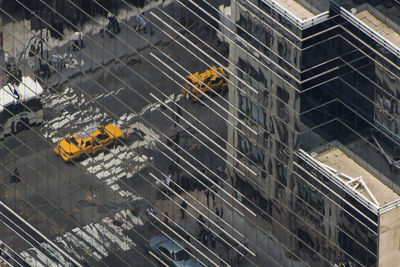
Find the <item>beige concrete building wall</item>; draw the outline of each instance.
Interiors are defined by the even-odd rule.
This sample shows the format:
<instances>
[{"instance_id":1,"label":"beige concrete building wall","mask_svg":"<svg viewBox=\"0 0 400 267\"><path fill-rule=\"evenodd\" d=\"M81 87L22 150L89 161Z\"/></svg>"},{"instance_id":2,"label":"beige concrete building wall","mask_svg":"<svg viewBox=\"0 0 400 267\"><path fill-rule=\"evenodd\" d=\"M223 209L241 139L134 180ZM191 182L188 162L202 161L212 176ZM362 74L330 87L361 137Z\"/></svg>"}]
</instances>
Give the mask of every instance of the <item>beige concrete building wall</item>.
<instances>
[{"instance_id":1,"label":"beige concrete building wall","mask_svg":"<svg viewBox=\"0 0 400 267\"><path fill-rule=\"evenodd\" d=\"M262 146L266 149L264 164L268 177L263 179L260 171L256 177L232 159L232 164L246 174L241 180L248 181L252 186L254 182L263 190L258 191L262 197L266 199L271 207L268 212L274 219L296 236L301 231L307 233L313 242L312 248L318 250L327 258L334 260L336 256L333 242L329 242L321 236L325 235L337 241L338 231L332 225L330 219L336 222L339 216L340 208L325 200L323 210L324 216L319 215L311 206L304 205L293 192L298 192L299 185L292 176L293 162L293 152L297 146L297 136L296 129L299 130L299 115L300 97L295 87L282 80L283 73L277 73L261 64L250 55L257 55L257 53L243 51L236 43L230 42L230 50L231 71L239 76L234 65L238 65L239 57L264 76L269 97L264 97L261 91L258 95L252 92L241 81L231 76L231 81L245 92L252 101L265 107L267 128L271 135L265 137L261 135L256 136L230 116L231 125L228 125L228 142L236 148L240 147L238 132L235 127L248 134L244 136L253 143ZM299 68L301 57L300 51L280 34L270 28L267 30L269 37L265 44L290 64ZM312 250L306 249L294 238L288 235L288 231L283 231L276 221L267 221L274 234L280 241L305 259L314 260ZM235 107L240 108L240 94L238 89L230 85L228 98L230 103L234 103ZM231 10L232 20L237 21L242 16L254 17L232 2ZM284 173L285 181L279 181L277 164L280 159L287 167ZM237 174L232 167L227 167L235 185ZM239 113L231 106L229 111L237 117ZM284 93L287 100L287 104L279 99ZM252 124L253 129L264 132ZM239 154L232 151L233 156ZM279 183L287 184L281 187ZM281 133L286 130L286 134Z\"/></svg>"},{"instance_id":2,"label":"beige concrete building wall","mask_svg":"<svg viewBox=\"0 0 400 267\"><path fill-rule=\"evenodd\" d=\"M379 237L378 250L379 254L378 258L379 266L388 267L396 267L400 266L400 207L397 208L384 213L379 216Z\"/></svg>"}]
</instances>

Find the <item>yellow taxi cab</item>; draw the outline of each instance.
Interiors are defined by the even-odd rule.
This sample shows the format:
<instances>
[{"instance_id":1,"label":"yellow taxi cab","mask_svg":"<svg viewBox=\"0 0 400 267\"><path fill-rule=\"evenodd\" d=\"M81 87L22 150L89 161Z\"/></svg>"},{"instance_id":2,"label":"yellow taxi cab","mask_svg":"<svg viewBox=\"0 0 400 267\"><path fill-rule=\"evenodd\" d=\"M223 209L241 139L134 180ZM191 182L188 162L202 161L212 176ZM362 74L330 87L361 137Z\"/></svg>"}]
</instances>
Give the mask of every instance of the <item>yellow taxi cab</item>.
<instances>
[{"instance_id":1,"label":"yellow taxi cab","mask_svg":"<svg viewBox=\"0 0 400 267\"><path fill-rule=\"evenodd\" d=\"M106 126L100 126L91 127L82 132L71 135L70 134L64 139L57 143L57 145L54 149L54 152L62 158L66 162L79 158L85 154L91 155L96 153L102 150L106 147L113 143L118 139L124 140L125 136L121 129L116 125L110 123Z\"/></svg>"},{"instance_id":2,"label":"yellow taxi cab","mask_svg":"<svg viewBox=\"0 0 400 267\"><path fill-rule=\"evenodd\" d=\"M228 73L221 67L212 66L212 69L208 69L202 73L197 72L191 75L188 75L186 78L188 82L183 86L187 89L182 89L181 92L184 95L188 94L187 90L191 92L196 97L192 97L192 101L195 102L202 98L203 96L202 92L208 95L212 95L215 93L219 93L224 94L228 89L228 85L227 80L229 77ZM225 68L229 70L229 67ZM192 84L195 86L193 88Z\"/></svg>"}]
</instances>

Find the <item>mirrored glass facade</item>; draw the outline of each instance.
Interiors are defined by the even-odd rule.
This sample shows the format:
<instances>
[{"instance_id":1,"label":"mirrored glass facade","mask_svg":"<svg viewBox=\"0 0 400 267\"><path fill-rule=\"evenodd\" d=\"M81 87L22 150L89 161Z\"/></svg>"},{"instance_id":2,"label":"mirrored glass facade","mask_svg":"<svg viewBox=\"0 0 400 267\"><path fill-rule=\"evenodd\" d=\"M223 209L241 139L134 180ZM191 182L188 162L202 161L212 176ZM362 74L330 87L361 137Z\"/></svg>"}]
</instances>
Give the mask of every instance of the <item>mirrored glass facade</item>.
<instances>
[{"instance_id":1,"label":"mirrored glass facade","mask_svg":"<svg viewBox=\"0 0 400 267\"><path fill-rule=\"evenodd\" d=\"M400 100L400 7L397 0L178 0L0 0L0 81L0 234L0 263L9 266L154 266L161 265L202 266L400 266L400 250L397 245L400 238Z\"/></svg>"},{"instance_id":2,"label":"mirrored glass facade","mask_svg":"<svg viewBox=\"0 0 400 267\"><path fill-rule=\"evenodd\" d=\"M329 266L333 264L353 264L350 266L377 266L386 264L377 259L386 257L378 253L378 244L382 227L379 223L379 218L382 214L367 207L335 185L332 181L298 156L299 149L312 153L319 153L333 146L339 146L358 163L373 173L394 191L398 192L398 136L396 105L400 99L395 90L399 83L398 48L385 39L385 34L375 32L356 15L364 12L377 13L377 4L372 1L357 3L331 1L325 8L315 3L315 17L310 20L299 20L294 14L301 12L284 8L286 1L277 1L279 5L265 1L238 1L232 8L232 16L235 20L238 36L235 43L231 43L230 57L236 64L237 79L234 79L237 90L230 90L230 101L239 109L236 113L239 118L244 117L247 127L236 124L237 128L229 128L228 136L240 151L237 156L257 173L246 172L246 177L231 169L232 175L236 176L236 187L267 220L274 230L271 234L279 239L283 248L290 251L301 261L312 266ZM312 1L300 1L304 7L309 7ZM241 157L241 152L249 157Z\"/></svg>"}]
</instances>

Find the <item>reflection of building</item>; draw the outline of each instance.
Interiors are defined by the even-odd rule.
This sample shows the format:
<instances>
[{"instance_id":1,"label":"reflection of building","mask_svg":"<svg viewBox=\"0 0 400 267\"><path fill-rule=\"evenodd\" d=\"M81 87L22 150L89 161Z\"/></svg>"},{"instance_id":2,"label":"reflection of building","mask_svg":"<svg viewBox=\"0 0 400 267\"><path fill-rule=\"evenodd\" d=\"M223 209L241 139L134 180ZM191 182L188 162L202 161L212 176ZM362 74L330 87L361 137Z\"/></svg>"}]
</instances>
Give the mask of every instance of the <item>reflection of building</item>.
<instances>
[{"instance_id":1,"label":"reflection of building","mask_svg":"<svg viewBox=\"0 0 400 267\"><path fill-rule=\"evenodd\" d=\"M396 207L400 192L398 149L400 142L400 112L399 108L400 88L400 35L390 27L397 24L386 17L389 11L400 10L400 6L390 3L390 9L380 6L342 1L344 8L333 1L313 6L314 1L277 0L273 1L233 1L231 15L236 25L236 42L230 45L231 70L235 72L231 79L229 99L237 109L231 107L231 121L235 126L228 129L229 142L237 149L231 149L232 154L247 164L247 169L233 160L230 170L234 184L243 194L250 205L266 218L273 230L271 234L279 240L288 257L317 266L327 266L345 261L357 265L376 266L387 266L388 261L396 267L400 264L398 245L392 252L387 246L392 242L398 243L399 237L394 233L400 212ZM342 161L323 164L322 156L331 154L344 156ZM350 178L346 178L333 171L332 167ZM276 261L282 263L282 257L274 255Z\"/></svg>"}]
</instances>

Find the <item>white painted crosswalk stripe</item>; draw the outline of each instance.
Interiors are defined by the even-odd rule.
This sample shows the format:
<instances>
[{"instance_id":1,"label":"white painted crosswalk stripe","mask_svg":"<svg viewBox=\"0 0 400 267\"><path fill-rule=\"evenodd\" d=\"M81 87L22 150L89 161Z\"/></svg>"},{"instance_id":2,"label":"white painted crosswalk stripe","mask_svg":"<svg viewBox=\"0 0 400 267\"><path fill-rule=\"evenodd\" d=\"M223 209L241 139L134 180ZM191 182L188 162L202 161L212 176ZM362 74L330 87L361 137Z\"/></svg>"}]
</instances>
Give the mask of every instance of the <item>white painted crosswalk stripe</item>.
<instances>
[{"instance_id":1,"label":"white painted crosswalk stripe","mask_svg":"<svg viewBox=\"0 0 400 267\"><path fill-rule=\"evenodd\" d=\"M110 178L106 180L105 179L105 183L108 185L110 185L117 181L118 179L118 178L114 176Z\"/></svg>"},{"instance_id":2,"label":"white painted crosswalk stripe","mask_svg":"<svg viewBox=\"0 0 400 267\"><path fill-rule=\"evenodd\" d=\"M123 172L119 174L116 176L119 178L121 178L127 175L127 173L125 172Z\"/></svg>"},{"instance_id":3,"label":"white painted crosswalk stripe","mask_svg":"<svg viewBox=\"0 0 400 267\"><path fill-rule=\"evenodd\" d=\"M62 236L55 237L55 242L68 253L78 260L82 260L86 257L91 257L95 260L98 261L110 255L109 250L119 249L126 251L137 245L123 232L130 230L136 226L143 226L143 223L139 217L133 215L131 211L129 209L119 211L112 216L103 218L99 223L91 223L80 228L76 227ZM50 254L60 262L56 263L35 248L30 248L22 252L21 255L31 266L68 266L69 264L58 252L45 244L41 245L48 250Z\"/></svg>"},{"instance_id":4,"label":"white painted crosswalk stripe","mask_svg":"<svg viewBox=\"0 0 400 267\"><path fill-rule=\"evenodd\" d=\"M32 255L27 251L31 250L29 249L22 252L21 255L24 259L30 266L45 267L45 265L37 259L37 255L34 256Z\"/></svg>"},{"instance_id":5,"label":"white painted crosswalk stripe","mask_svg":"<svg viewBox=\"0 0 400 267\"><path fill-rule=\"evenodd\" d=\"M119 166L117 165L121 164L121 160L117 159L113 158L115 159L110 160L108 163L104 164L104 166L107 170L108 169L114 166Z\"/></svg>"},{"instance_id":6,"label":"white painted crosswalk stripe","mask_svg":"<svg viewBox=\"0 0 400 267\"><path fill-rule=\"evenodd\" d=\"M87 172L88 170L89 172L94 174L95 173L99 172L102 168L100 165L95 165L97 166L92 166L87 168Z\"/></svg>"},{"instance_id":7,"label":"white painted crosswalk stripe","mask_svg":"<svg viewBox=\"0 0 400 267\"><path fill-rule=\"evenodd\" d=\"M134 246L134 244L130 238L126 236L113 234L109 229L108 227L101 225L98 223L94 224L94 226L101 232L113 243L118 245L120 249L126 251L130 249Z\"/></svg>"},{"instance_id":8,"label":"white painted crosswalk stripe","mask_svg":"<svg viewBox=\"0 0 400 267\"><path fill-rule=\"evenodd\" d=\"M98 242L97 241L92 235L89 235L84 231L78 228L76 228L72 230L74 233L93 247L101 254L104 256L102 257L106 257L108 256L108 252L106 250L103 246L103 245Z\"/></svg>"},{"instance_id":9,"label":"white painted crosswalk stripe","mask_svg":"<svg viewBox=\"0 0 400 267\"><path fill-rule=\"evenodd\" d=\"M22 256L29 261L33 262L33 265L31 266L62 266L53 261L43 253L37 249L35 248L30 248L21 253L21 257Z\"/></svg>"},{"instance_id":10,"label":"white painted crosswalk stripe","mask_svg":"<svg viewBox=\"0 0 400 267\"><path fill-rule=\"evenodd\" d=\"M83 260L83 258L76 250L73 246L68 244L66 240L61 237L56 237L55 241L61 244L61 248L62 246L69 254L73 255L76 259L81 260Z\"/></svg>"},{"instance_id":11,"label":"white painted crosswalk stripe","mask_svg":"<svg viewBox=\"0 0 400 267\"><path fill-rule=\"evenodd\" d=\"M112 174L108 171L106 171L103 169L104 170L99 172L95 175L100 179L104 179L102 178L107 177L111 175Z\"/></svg>"},{"instance_id":12,"label":"white painted crosswalk stripe","mask_svg":"<svg viewBox=\"0 0 400 267\"><path fill-rule=\"evenodd\" d=\"M121 188L120 187L118 184L113 184L111 187L112 190L116 191Z\"/></svg>"},{"instance_id":13,"label":"white painted crosswalk stripe","mask_svg":"<svg viewBox=\"0 0 400 267\"><path fill-rule=\"evenodd\" d=\"M42 247L44 247L54 258L58 260L58 265L61 266L65 266L72 267L72 263L69 263L60 252L47 243L41 243Z\"/></svg>"},{"instance_id":14,"label":"white painted crosswalk stripe","mask_svg":"<svg viewBox=\"0 0 400 267\"><path fill-rule=\"evenodd\" d=\"M126 209L126 214L131 220L134 225L143 225L143 223L139 217L133 215L129 209L127 211Z\"/></svg>"},{"instance_id":15,"label":"white painted crosswalk stripe","mask_svg":"<svg viewBox=\"0 0 400 267\"><path fill-rule=\"evenodd\" d=\"M74 245L75 246L83 250L84 251L90 252L90 255L93 255L96 259L97 261L101 259L102 258L100 254L89 246L87 243L82 240L81 240L79 236L76 236L73 232L69 232L65 234L64 233L63 237L73 243Z\"/></svg>"},{"instance_id":16,"label":"white painted crosswalk stripe","mask_svg":"<svg viewBox=\"0 0 400 267\"><path fill-rule=\"evenodd\" d=\"M114 175L118 174L123 171L123 168L119 166L116 167L111 169L111 171Z\"/></svg>"}]
</instances>

